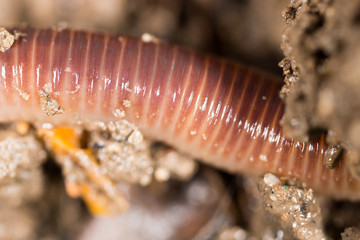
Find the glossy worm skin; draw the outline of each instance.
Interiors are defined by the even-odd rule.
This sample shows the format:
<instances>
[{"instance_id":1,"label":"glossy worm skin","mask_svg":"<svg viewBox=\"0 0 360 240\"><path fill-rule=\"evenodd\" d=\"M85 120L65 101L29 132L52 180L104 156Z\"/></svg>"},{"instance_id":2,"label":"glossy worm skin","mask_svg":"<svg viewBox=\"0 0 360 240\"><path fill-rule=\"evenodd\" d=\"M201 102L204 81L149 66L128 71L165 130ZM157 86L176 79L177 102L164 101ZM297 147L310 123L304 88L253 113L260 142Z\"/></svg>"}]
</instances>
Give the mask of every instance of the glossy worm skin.
<instances>
[{"instance_id":1,"label":"glossy worm skin","mask_svg":"<svg viewBox=\"0 0 360 240\"><path fill-rule=\"evenodd\" d=\"M136 124L145 135L165 142L182 151L213 165L231 172L258 176L267 170L283 176L294 177L320 192L339 198L360 199L360 182L351 176L345 158L335 170L329 170L321 164L326 146L323 136L317 141L307 144L285 139L281 131L279 121L283 112L283 104L277 95L282 83L262 73L239 64L205 55L201 55L179 47L129 38L86 32L24 29L26 36L21 38L6 52L0 54L0 122L19 120L49 122L57 124L72 124L79 120L96 120L107 121L114 120L113 111L117 109L126 110L126 119ZM40 108L40 90L50 83L52 90L51 95L66 112L48 117ZM124 107L124 101L130 101L131 106Z\"/></svg>"}]
</instances>

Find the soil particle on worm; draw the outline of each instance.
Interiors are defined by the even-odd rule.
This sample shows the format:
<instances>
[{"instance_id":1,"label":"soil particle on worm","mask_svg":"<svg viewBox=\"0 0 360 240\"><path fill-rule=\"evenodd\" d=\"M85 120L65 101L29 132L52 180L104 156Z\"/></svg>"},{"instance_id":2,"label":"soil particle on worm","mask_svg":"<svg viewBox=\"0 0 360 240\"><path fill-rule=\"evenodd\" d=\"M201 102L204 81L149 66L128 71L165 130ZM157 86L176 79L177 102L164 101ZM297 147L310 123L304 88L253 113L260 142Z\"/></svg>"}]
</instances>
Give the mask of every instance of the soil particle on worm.
<instances>
[{"instance_id":1,"label":"soil particle on worm","mask_svg":"<svg viewBox=\"0 0 360 240\"><path fill-rule=\"evenodd\" d=\"M338 145L332 145L328 147L324 154L324 160L323 164L330 169L332 169L336 167L340 160L340 156L342 153L343 152L341 147L338 143Z\"/></svg>"},{"instance_id":2,"label":"soil particle on worm","mask_svg":"<svg viewBox=\"0 0 360 240\"><path fill-rule=\"evenodd\" d=\"M15 40L15 36L6 30L5 28L1 27L0 28L0 51L2 52L6 52L13 44Z\"/></svg>"},{"instance_id":3,"label":"soil particle on worm","mask_svg":"<svg viewBox=\"0 0 360 240\"><path fill-rule=\"evenodd\" d=\"M42 110L46 115L51 116L64 113L64 110L58 103L50 94L50 93L45 90L46 89L41 89L40 92L40 105Z\"/></svg>"}]
</instances>

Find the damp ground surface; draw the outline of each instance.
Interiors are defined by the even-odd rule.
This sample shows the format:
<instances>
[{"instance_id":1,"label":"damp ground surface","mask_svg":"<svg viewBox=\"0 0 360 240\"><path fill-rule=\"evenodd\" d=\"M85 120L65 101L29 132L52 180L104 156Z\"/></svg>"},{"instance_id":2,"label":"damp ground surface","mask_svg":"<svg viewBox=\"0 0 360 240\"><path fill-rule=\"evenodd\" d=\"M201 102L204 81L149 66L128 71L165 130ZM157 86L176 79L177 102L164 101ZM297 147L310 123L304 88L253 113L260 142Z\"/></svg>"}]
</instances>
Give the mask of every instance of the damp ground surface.
<instances>
[{"instance_id":1,"label":"damp ground surface","mask_svg":"<svg viewBox=\"0 0 360 240\"><path fill-rule=\"evenodd\" d=\"M39 131L42 126L35 126L25 123L3 124L0 130L0 239L155 239L216 239L220 240L289 239L357 239L360 234L360 202L333 201L318 195L302 185L267 173L256 179L230 175L200 164L171 148L144 138L132 124L122 121L119 111L120 120L112 123L98 123L78 129L62 129L61 135L71 136L75 152L59 151L51 141L47 141ZM324 0L254 0L250 1L242 0L118 0L106 1L84 0L0 0L0 26L7 26L26 22L36 27L67 27L137 36L149 33L162 40L246 63L279 75L284 71L284 85L281 95L287 107L282 123L288 136L304 141L315 137L320 133L327 133L330 146L326 163L330 167L336 167L337 157L345 153L351 158L354 174L360 173L360 88L359 73L360 1ZM61 109L46 90L41 97L48 114L58 114ZM126 202L129 211L106 218L94 218L89 211L96 215L107 211L116 212ZM11 38L6 33L1 39L4 49L10 47ZM80 160L87 163L91 168L83 167ZM97 178L91 177L94 172L98 173ZM89 149L95 154L90 156Z\"/></svg>"}]
</instances>

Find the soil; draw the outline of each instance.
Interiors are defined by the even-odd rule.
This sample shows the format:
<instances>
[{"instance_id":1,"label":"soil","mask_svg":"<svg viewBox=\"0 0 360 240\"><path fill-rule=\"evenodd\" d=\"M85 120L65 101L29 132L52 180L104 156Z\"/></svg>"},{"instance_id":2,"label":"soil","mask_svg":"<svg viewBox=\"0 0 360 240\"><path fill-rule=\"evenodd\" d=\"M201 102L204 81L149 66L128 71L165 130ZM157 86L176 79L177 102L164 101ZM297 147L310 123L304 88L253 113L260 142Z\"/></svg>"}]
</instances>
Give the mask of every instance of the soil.
<instances>
[{"instance_id":1,"label":"soil","mask_svg":"<svg viewBox=\"0 0 360 240\"><path fill-rule=\"evenodd\" d=\"M283 35L282 47L285 56L280 65L284 68L285 80L285 85L282 90L282 96L286 104L286 110L282 122L286 134L290 137L305 141L321 132L327 133L327 140L338 153L344 150L352 162L354 173L360 176L360 113L360 87L358 62L360 51L359 32L360 1L318 1L293 1L283 14L288 24Z\"/></svg>"}]
</instances>

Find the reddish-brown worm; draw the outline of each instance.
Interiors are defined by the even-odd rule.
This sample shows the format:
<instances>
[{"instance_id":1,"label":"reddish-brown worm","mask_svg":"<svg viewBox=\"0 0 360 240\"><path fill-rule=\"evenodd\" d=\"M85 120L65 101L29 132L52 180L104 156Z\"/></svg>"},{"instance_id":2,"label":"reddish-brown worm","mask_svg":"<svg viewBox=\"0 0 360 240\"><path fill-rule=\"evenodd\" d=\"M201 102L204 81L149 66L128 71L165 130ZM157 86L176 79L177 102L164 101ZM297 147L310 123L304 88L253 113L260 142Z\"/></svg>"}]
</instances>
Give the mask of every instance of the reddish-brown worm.
<instances>
[{"instance_id":1,"label":"reddish-brown worm","mask_svg":"<svg viewBox=\"0 0 360 240\"><path fill-rule=\"evenodd\" d=\"M28 29L20 31L27 34L15 42L7 52L0 54L0 122L23 120L32 122L43 121L58 124L71 124L77 121L94 120L107 121L114 120L113 111L119 108L126 111L126 119L137 125L146 136L162 141L205 162L231 172L257 176L268 170L282 176L291 177L303 182L317 191L341 199L360 199L360 181L352 177L345 158L335 169L330 170L323 166L322 161L326 146L324 137L310 143L303 143L286 139L282 133L279 121L283 112L283 105L277 94L282 82L258 71L233 62L195 53L179 47L166 44L143 41L132 38L76 31L35 30ZM51 87L51 95L66 112L53 116L48 116L42 112L40 105L40 91L44 86ZM124 101L132 106L125 107Z\"/></svg>"}]
</instances>

